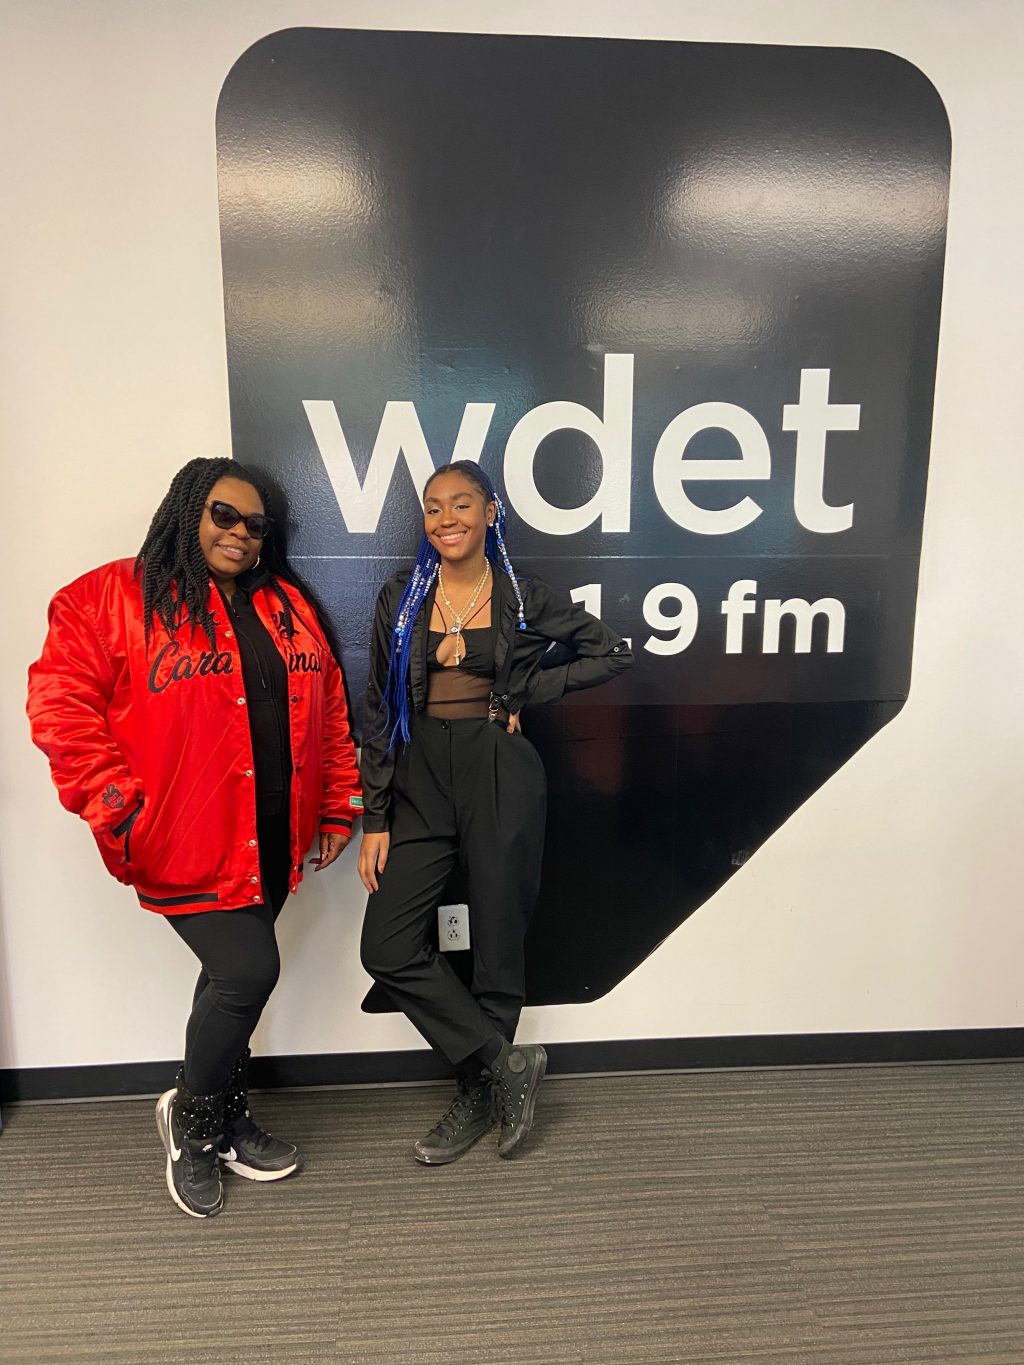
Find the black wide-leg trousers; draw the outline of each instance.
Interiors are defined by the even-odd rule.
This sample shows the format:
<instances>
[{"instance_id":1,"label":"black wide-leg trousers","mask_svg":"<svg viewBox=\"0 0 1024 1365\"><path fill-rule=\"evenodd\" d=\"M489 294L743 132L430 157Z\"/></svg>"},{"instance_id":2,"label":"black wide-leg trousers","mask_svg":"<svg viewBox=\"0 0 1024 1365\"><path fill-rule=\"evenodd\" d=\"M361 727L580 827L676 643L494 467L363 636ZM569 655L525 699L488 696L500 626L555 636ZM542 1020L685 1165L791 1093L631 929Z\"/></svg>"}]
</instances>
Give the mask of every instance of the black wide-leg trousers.
<instances>
[{"instance_id":1,"label":"black wide-leg trousers","mask_svg":"<svg viewBox=\"0 0 1024 1365\"><path fill-rule=\"evenodd\" d=\"M538 895L546 813L546 781L542 762L533 745L521 734L509 734L503 724L480 719L442 720L421 714L412 720L411 739L398 756L392 790L390 851L378 891L369 897L360 947L363 965L432 1046L457 1065L496 1038L513 1040L525 994L524 937ZM473 969L471 986L467 989L435 946L433 928L445 886L455 866L460 863L467 887Z\"/></svg>"}]
</instances>

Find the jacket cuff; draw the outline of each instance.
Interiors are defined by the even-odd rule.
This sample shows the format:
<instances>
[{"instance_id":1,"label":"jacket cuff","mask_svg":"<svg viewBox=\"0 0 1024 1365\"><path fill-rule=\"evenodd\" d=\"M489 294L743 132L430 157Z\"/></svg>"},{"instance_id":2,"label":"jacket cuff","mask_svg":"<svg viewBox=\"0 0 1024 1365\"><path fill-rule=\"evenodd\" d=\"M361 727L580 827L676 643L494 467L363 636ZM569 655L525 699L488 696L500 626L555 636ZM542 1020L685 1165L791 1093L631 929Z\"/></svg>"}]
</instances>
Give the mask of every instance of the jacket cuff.
<instances>
[{"instance_id":1,"label":"jacket cuff","mask_svg":"<svg viewBox=\"0 0 1024 1365\"><path fill-rule=\"evenodd\" d=\"M320 816L319 827L319 833L336 833L351 834L353 823L352 818L336 814L325 814Z\"/></svg>"},{"instance_id":2,"label":"jacket cuff","mask_svg":"<svg viewBox=\"0 0 1024 1365\"><path fill-rule=\"evenodd\" d=\"M568 665L559 665L548 669L539 669L534 676L534 680L524 704L532 706L550 704L564 697L568 675Z\"/></svg>"},{"instance_id":3,"label":"jacket cuff","mask_svg":"<svg viewBox=\"0 0 1024 1365\"><path fill-rule=\"evenodd\" d=\"M389 829L387 816L368 812L364 815L362 828L364 834L374 834L387 833Z\"/></svg>"}]
</instances>

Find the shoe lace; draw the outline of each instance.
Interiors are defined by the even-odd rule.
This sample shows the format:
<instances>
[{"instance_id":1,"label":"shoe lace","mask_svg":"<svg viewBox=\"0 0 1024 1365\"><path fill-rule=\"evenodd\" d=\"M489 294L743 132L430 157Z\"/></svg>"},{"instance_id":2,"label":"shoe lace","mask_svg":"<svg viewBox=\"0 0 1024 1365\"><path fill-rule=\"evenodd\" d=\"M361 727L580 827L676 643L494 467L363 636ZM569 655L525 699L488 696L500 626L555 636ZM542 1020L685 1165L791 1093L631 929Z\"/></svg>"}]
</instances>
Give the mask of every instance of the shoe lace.
<instances>
[{"instance_id":1,"label":"shoe lace","mask_svg":"<svg viewBox=\"0 0 1024 1365\"><path fill-rule=\"evenodd\" d=\"M233 1122L231 1129L235 1135L246 1140L260 1153L265 1152L274 1139L271 1134L258 1126L249 1113L244 1113Z\"/></svg>"},{"instance_id":2,"label":"shoe lace","mask_svg":"<svg viewBox=\"0 0 1024 1365\"><path fill-rule=\"evenodd\" d=\"M460 1087L446 1111L430 1131L443 1138L455 1135L466 1121L472 1118L479 1102L476 1092Z\"/></svg>"},{"instance_id":3,"label":"shoe lace","mask_svg":"<svg viewBox=\"0 0 1024 1365\"><path fill-rule=\"evenodd\" d=\"M503 1128L508 1126L514 1119L516 1111L516 1100L505 1077L499 1074L494 1079L494 1094L500 1123Z\"/></svg>"},{"instance_id":4,"label":"shoe lace","mask_svg":"<svg viewBox=\"0 0 1024 1365\"><path fill-rule=\"evenodd\" d=\"M217 1165L218 1142L215 1138L201 1145L194 1141L184 1143L184 1162L188 1178L191 1183L200 1184L213 1178Z\"/></svg>"}]
</instances>

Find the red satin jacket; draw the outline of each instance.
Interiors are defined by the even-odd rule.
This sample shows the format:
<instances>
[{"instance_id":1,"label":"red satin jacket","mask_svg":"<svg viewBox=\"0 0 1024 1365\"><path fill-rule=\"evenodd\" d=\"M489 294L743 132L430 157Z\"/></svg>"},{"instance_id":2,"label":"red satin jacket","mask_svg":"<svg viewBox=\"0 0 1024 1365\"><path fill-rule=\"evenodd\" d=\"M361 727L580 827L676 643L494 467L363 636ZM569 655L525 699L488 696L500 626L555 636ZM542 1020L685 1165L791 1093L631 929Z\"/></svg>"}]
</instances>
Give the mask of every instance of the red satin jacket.
<instances>
[{"instance_id":1,"label":"red satin jacket","mask_svg":"<svg viewBox=\"0 0 1024 1365\"><path fill-rule=\"evenodd\" d=\"M232 909L261 900L252 748L238 641L215 605L216 650L202 631L181 630L172 638L157 620L146 647L142 594L129 559L96 568L56 594L49 608L49 632L40 658L29 670L28 713L34 742L46 753L62 804L88 822L107 868L119 881L133 886L143 907L166 914ZM301 880L303 859L318 830L347 832L363 806L340 669L309 603L289 584L296 628L290 642L278 629L273 613L279 599L264 587L254 593L254 606L288 666L293 773L290 802L293 892Z\"/></svg>"}]
</instances>

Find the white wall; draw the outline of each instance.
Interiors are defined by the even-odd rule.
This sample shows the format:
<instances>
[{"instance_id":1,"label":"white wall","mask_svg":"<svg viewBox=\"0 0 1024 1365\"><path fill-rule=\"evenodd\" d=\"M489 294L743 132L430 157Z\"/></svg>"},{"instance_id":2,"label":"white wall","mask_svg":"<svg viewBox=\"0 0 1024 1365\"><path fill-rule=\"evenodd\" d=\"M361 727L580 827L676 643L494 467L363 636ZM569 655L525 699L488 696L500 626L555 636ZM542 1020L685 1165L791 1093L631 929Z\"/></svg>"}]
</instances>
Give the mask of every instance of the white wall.
<instances>
[{"instance_id":1,"label":"white wall","mask_svg":"<svg viewBox=\"0 0 1024 1365\"><path fill-rule=\"evenodd\" d=\"M936 84L953 128L953 172L945 298L912 693L903 713L814 796L717 895L610 996L592 1005L528 1010L522 1035L546 1040L1023 1025L1024 918L1019 884L1024 736L1022 625L1017 587L1024 470L1015 406L1022 360L1022 191L1024 8L1013 0L856 0L644 0L599 6L594 0L394 3L102 0L1 0L0 119L4 142L2 256L7 271L0 379L5 641L0 662L0 1066L32 1067L171 1057L179 1053L194 962L170 929L104 875L86 828L59 809L42 756L30 746L23 710L25 669L39 650L50 592L94 564L134 552L173 471L190 456L230 451L220 271L214 116L220 84L239 53L267 32L296 25L394 27L876 47L908 57ZM286 973L256 1039L259 1052L387 1050L421 1045L403 1018L362 1016L357 939L362 900L351 859L291 901L283 925Z\"/></svg>"}]
</instances>

